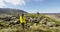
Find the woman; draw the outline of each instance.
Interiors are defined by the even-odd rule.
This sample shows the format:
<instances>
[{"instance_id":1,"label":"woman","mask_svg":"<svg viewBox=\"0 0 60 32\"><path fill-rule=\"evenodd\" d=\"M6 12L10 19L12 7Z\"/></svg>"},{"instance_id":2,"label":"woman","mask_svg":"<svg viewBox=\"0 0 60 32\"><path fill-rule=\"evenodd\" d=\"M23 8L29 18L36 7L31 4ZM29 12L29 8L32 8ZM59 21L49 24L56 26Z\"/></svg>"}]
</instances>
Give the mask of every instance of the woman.
<instances>
[{"instance_id":1,"label":"woman","mask_svg":"<svg viewBox=\"0 0 60 32\"><path fill-rule=\"evenodd\" d=\"M23 13L20 17L20 22L22 26L22 27L24 31L24 26L26 23L26 21Z\"/></svg>"}]
</instances>

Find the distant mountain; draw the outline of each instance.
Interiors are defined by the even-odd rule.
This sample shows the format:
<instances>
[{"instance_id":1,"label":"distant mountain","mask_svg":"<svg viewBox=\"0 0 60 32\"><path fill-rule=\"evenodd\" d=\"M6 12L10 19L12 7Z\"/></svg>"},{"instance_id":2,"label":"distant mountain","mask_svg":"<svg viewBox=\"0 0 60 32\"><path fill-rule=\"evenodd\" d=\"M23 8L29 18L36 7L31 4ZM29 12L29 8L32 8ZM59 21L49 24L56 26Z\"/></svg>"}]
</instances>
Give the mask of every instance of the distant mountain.
<instances>
[{"instance_id":1,"label":"distant mountain","mask_svg":"<svg viewBox=\"0 0 60 32\"><path fill-rule=\"evenodd\" d=\"M60 15L60 13L41 13L39 14L50 15Z\"/></svg>"},{"instance_id":2,"label":"distant mountain","mask_svg":"<svg viewBox=\"0 0 60 32\"><path fill-rule=\"evenodd\" d=\"M9 14L17 14L24 13L28 13L24 11L19 9L15 9L5 8L0 8L0 14L4 13Z\"/></svg>"}]
</instances>

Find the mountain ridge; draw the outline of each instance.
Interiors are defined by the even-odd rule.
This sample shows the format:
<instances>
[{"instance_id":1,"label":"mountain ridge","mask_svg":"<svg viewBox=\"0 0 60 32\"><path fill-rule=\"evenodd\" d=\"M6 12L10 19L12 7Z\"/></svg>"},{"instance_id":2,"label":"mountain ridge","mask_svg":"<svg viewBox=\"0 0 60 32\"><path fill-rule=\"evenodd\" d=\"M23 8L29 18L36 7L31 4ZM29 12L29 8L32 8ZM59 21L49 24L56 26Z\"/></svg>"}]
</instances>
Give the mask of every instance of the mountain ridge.
<instances>
[{"instance_id":1,"label":"mountain ridge","mask_svg":"<svg viewBox=\"0 0 60 32\"><path fill-rule=\"evenodd\" d=\"M18 9L6 8L0 8L0 14L6 13L7 14L14 14L19 13L17 14L22 13L28 13L23 10L19 9Z\"/></svg>"}]
</instances>

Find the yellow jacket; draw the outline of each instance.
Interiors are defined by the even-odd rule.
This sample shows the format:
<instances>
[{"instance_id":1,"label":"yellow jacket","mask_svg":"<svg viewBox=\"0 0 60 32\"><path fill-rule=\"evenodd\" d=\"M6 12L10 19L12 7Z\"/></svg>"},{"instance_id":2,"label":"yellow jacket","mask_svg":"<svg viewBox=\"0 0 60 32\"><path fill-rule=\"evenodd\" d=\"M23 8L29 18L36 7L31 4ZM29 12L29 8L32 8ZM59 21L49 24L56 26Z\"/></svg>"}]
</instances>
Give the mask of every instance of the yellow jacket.
<instances>
[{"instance_id":1,"label":"yellow jacket","mask_svg":"<svg viewBox=\"0 0 60 32\"><path fill-rule=\"evenodd\" d=\"M20 18L20 23L26 23L25 18L24 16L23 19L21 15Z\"/></svg>"}]
</instances>

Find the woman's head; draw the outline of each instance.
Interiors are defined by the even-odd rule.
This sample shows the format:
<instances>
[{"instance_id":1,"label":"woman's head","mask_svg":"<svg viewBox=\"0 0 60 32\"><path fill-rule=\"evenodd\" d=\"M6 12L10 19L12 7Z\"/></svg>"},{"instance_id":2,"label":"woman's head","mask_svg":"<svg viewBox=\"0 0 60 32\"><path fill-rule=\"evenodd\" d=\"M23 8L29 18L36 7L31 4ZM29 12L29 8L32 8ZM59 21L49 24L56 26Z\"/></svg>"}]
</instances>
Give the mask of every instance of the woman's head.
<instances>
[{"instance_id":1,"label":"woman's head","mask_svg":"<svg viewBox=\"0 0 60 32\"><path fill-rule=\"evenodd\" d=\"M23 12L21 15L22 16L24 16Z\"/></svg>"}]
</instances>

